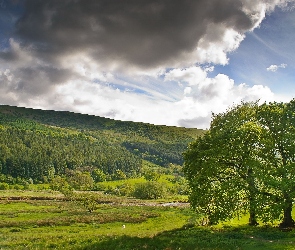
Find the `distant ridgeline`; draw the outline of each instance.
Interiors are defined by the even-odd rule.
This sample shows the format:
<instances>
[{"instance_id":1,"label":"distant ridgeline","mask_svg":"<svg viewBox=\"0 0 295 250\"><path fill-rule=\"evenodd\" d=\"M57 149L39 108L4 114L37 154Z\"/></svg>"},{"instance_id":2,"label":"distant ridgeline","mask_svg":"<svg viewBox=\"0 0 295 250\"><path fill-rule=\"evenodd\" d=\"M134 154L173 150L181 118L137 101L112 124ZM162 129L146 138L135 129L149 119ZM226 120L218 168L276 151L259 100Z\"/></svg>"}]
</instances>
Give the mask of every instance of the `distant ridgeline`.
<instances>
[{"instance_id":1,"label":"distant ridgeline","mask_svg":"<svg viewBox=\"0 0 295 250\"><path fill-rule=\"evenodd\" d=\"M75 170L80 169L88 171L98 168L107 174L112 175L118 170L123 171L127 177L136 175L140 172L143 159L163 167L168 167L170 163L182 166L183 162L182 152L187 149L187 144L205 132L203 130L163 126L158 126L142 123L118 121L101 117L62 111L50 111L0 105L0 173L7 175L41 182L55 175L62 175L68 170Z\"/></svg>"}]
</instances>

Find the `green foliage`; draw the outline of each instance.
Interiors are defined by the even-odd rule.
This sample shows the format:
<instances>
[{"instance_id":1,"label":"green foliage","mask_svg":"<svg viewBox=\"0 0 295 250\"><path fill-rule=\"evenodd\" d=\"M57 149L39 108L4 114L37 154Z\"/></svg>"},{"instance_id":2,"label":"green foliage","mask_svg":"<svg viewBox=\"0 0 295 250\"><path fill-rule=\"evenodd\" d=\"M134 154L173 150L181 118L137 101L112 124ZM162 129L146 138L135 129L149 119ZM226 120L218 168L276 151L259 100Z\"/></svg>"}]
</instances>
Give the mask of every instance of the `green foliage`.
<instances>
[{"instance_id":1,"label":"green foliage","mask_svg":"<svg viewBox=\"0 0 295 250\"><path fill-rule=\"evenodd\" d=\"M249 212L250 216L249 223L253 225L257 224L256 218L260 218L264 222L270 222L283 217L282 227L291 227L295 225L291 215L293 199L295 198L295 183L293 177L295 173L295 149L293 145L295 138L295 101L293 100L289 103L270 103L259 106L255 103L243 103L225 112L214 116L208 133L190 145L188 150L185 154L185 164L184 171L191 188L190 200L191 204L198 213L206 215L211 223L216 223L220 220L226 220Z\"/></svg>"},{"instance_id":2,"label":"green foliage","mask_svg":"<svg viewBox=\"0 0 295 250\"><path fill-rule=\"evenodd\" d=\"M118 192L119 190L119 195L124 196L131 196L134 192L134 185L131 185L131 184L127 182L121 185L117 186Z\"/></svg>"},{"instance_id":3,"label":"green foliage","mask_svg":"<svg viewBox=\"0 0 295 250\"><path fill-rule=\"evenodd\" d=\"M9 184L5 183L0 183L0 190L8 190L9 188Z\"/></svg>"},{"instance_id":4,"label":"green foliage","mask_svg":"<svg viewBox=\"0 0 295 250\"><path fill-rule=\"evenodd\" d=\"M113 178L111 179L116 180L125 180L127 177L125 173L121 170L119 169L117 169L113 175Z\"/></svg>"},{"instance_id":5,"label":"green foliage","mask_svg":"<svg viewBox=\"0 0 295 250\"><path fill-rule=\"evenodd\" d=\"M84 194L79 194L78 197L76 197L75 201L77 202L87 209L87 211L91 213L96 209L98 204L97 202L98 198L97 195L88 193L82 193ZM73 201L73 196L72 199Z\"/></svg>"},{"instance_id":6,"label":"green foliage","mask_svg":"<svg viewBox=\"0 0 295 250\"><path fill-rule=\"evenodd\" d=\"M73 189L78 190L91 190L93 186L94 183L92 178L89 172L84 172L68 170L67 173L67 180L69 184Z\"/></svg>"},{"instance_id":7,"label":"green foliage","mask_svg":"<svg viewBox=\"0 0 295 250\"><path fill-rule=\"evenodd\" d=\"M16 185L13 185L9 188L13 189L18 190L23 190L24 188L24 186L23 185L15 184Z\"/></svg>"},{"instance_id":8,"label":"green foliage","mask_svg":"<svg viewBox=\"0 0 295 250\"><path fill-rule=\"evenodd\" d=\"M273 218L277 218L283 210L283 220L281 226L286 227L295 226L295 223L291 215L293 203L295 196L295 182L294 178L295 172L295 149L294 145L295 137L295 101L294 99L287 103L270 103L261 105L257 113L257 118L266 131L266 142L263 149L263 159L267 165L264 169L263 175L261 176L265 185L263 188L269 199L266 205L269 209L264 219Z\"/></svg>"},{"instance_id":9,"label":"green foliage","mask_svg":"<svg viewBox=\"0 0 295 250\"><path fill-rule=\"evenodd\" d=\"M150 181L143 183L139 183L135 185L133 196L136 198L141 199L154 199L165 198L167 194L167 188L165 184L154 181Z\"/></svg>"},{"instance_id":10,"label":"green foliage","mask_svg":"<svg viewBox=\"0 0 295 250\"><path fill-rule=\"evenodd\" d=\"M50 184L50 189L55 191L59 191L62 192L64 190L71 190L71 187L67 181L66 178L59 176L57 176L53 178Z\"/></svg>"},{"instance_id":11,"label":"green foliage","mask_svg":"<svg viewBox=\"0 0 295 250\"><path fill-rule=\"evenodd\" d=\"M102 170L97 168L98 169L94 169L91 174L94 181L95 182L102 182L106 181L107 176L106 175Z\"/></svg>"},{"instance_id":12,"label":"green foliage","mask_svg":"<svg viewBox=\"0 0 295 250\"><path fill-rule=\"evenodd\" d=\"M84 172L83 168L90 166L88 170L94 177L92 170L99 169L108 177L117 178L123 178L122 174L118 176L117 170L122 171L127 178L139 176L142 165L142 159L147 159L168 168L169 163L181 164L183 161L182 152L192 140L202 134L202 130L150 125L150 124L115 121L110 119L67 112L61 112L27 109L0 105L0 173L13 178L32 179L34 183L49 182L56 175L64 175L67 169ZM100 175L101 180L105 179Z\"/></svg>"},{"instance_id":13,"label":"green foliage","mask_svg":"<svg viewBox=\"0 0 295 250\"><path fill-rule=\"evenodd\" d=\"M257 196L255 190L255 176L260 167L260 163L257 156L260 150L259 143L261 132L255 120L255 111L258 106L254 103L245 103L230 109L226 112L214 116L209 131L204 136L190 145L188 150L185 154L185 164L184 171L189 182L191 189L190 201L192 206L198 213L206 215L211 223L216 223L220 220L226 220L243 214L250 209L256 210L254 204L257 204ZM257 211L253 211L255 215Z\"/></svg>"},{"instance_id":14,"label":"green foliage","mask_svg":"<svg viewBox=\"0 0 295 250\"><path fill-rule=\"evenodd\" d=\"M158 181L161 175L157 172L151 169L147 169L143 174L144 178L148 181Z\"/></svg>"},{"instance_id":15,"label":"green foliage","mask_svg":"<svg viewBox=\"0 0 295 250\"><path fill-rule=\"evenodd\" d=\"M181 195L188 195L189 193L189 186L188 182L184 177L180 176L176 175L178 176L174 176L174 178L170 179L170 183L171 181L173 184L172 189L174 190L171 192Z\"/></svg>"}]
</instances>

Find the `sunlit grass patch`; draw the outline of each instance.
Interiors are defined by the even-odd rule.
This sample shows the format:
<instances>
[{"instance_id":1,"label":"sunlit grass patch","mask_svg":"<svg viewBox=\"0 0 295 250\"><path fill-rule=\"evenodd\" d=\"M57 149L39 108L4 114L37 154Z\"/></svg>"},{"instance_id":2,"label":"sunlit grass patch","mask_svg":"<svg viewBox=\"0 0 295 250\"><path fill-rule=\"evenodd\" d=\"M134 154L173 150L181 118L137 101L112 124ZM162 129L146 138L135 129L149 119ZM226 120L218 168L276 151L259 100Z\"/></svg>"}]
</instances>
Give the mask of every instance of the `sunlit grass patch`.
<instances>
[{"instance_id":1,"label":"sunlit grass patch","mask_svg":"<svg viewBox=\"0 0 295 250\"><path fill-rule=\"evenodd\" d=\"M247 250L268 249L272 250L295 249L295 236L294 231L283 232L275 227L261 225L257 227L248 227L248 216L222 223L216 226L197 226L193 224L196 214L187 207L181 207L159 206L159 202L141 201L130 199L115 198L113 203L98 204L95 210L90 213L76 201L54 200L0 201L0 249L86 249L122 250L126 249L158 249L185 250L196 249Z\"/></svg>"}]
</instances>

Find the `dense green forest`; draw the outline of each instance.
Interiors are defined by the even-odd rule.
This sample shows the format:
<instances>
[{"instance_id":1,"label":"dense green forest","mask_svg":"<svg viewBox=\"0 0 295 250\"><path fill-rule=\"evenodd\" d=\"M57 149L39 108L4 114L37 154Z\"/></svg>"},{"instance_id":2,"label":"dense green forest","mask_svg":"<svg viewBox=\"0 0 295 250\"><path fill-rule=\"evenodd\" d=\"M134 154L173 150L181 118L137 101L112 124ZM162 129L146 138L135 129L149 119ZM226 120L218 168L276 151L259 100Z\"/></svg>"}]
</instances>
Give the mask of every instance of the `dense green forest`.
<instances>
[{"instance_id":1,"label":"dense green forest","mask_svg":"<svg viewBox=\"0 0 295 250\"><path fill-rule=\"evenodd\" d=\"M158 126L142 123L118 121L106 118L63 111L53 111L39 110L1 105L0 110L0 165L1 181L7 181L7 178L30 180L34 182L45 182L51 179L56 175L64 175L67 171L76 170L84 172L91 172L96 169L100 169L107 175L119 179L122 174L128 177L137 176L141 173L143 161L152 163L167 169L171 164L178 165L183 165L182 153L186 150L188 144L202 134L204 130L174 127Z\"/></svg>"}]
</instances>

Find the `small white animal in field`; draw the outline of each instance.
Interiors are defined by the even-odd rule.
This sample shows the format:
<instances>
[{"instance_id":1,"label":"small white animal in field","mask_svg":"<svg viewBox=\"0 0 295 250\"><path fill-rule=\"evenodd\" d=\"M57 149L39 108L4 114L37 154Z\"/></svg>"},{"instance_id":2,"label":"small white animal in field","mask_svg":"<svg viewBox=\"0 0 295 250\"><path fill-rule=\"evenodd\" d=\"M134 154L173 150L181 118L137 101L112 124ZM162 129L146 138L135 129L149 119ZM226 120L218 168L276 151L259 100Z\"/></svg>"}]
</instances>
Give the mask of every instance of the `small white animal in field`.
<instances>
[{"instance_id":1,"label":"small white animal in field","mask_svg":"<svg viewBox=\"0 0 295 250\"><path fill-rule=\"evenodd\" d=\"M123 225L122 227L124 230L125 226L125 225Z\"/></svg>"}]
</instances>

